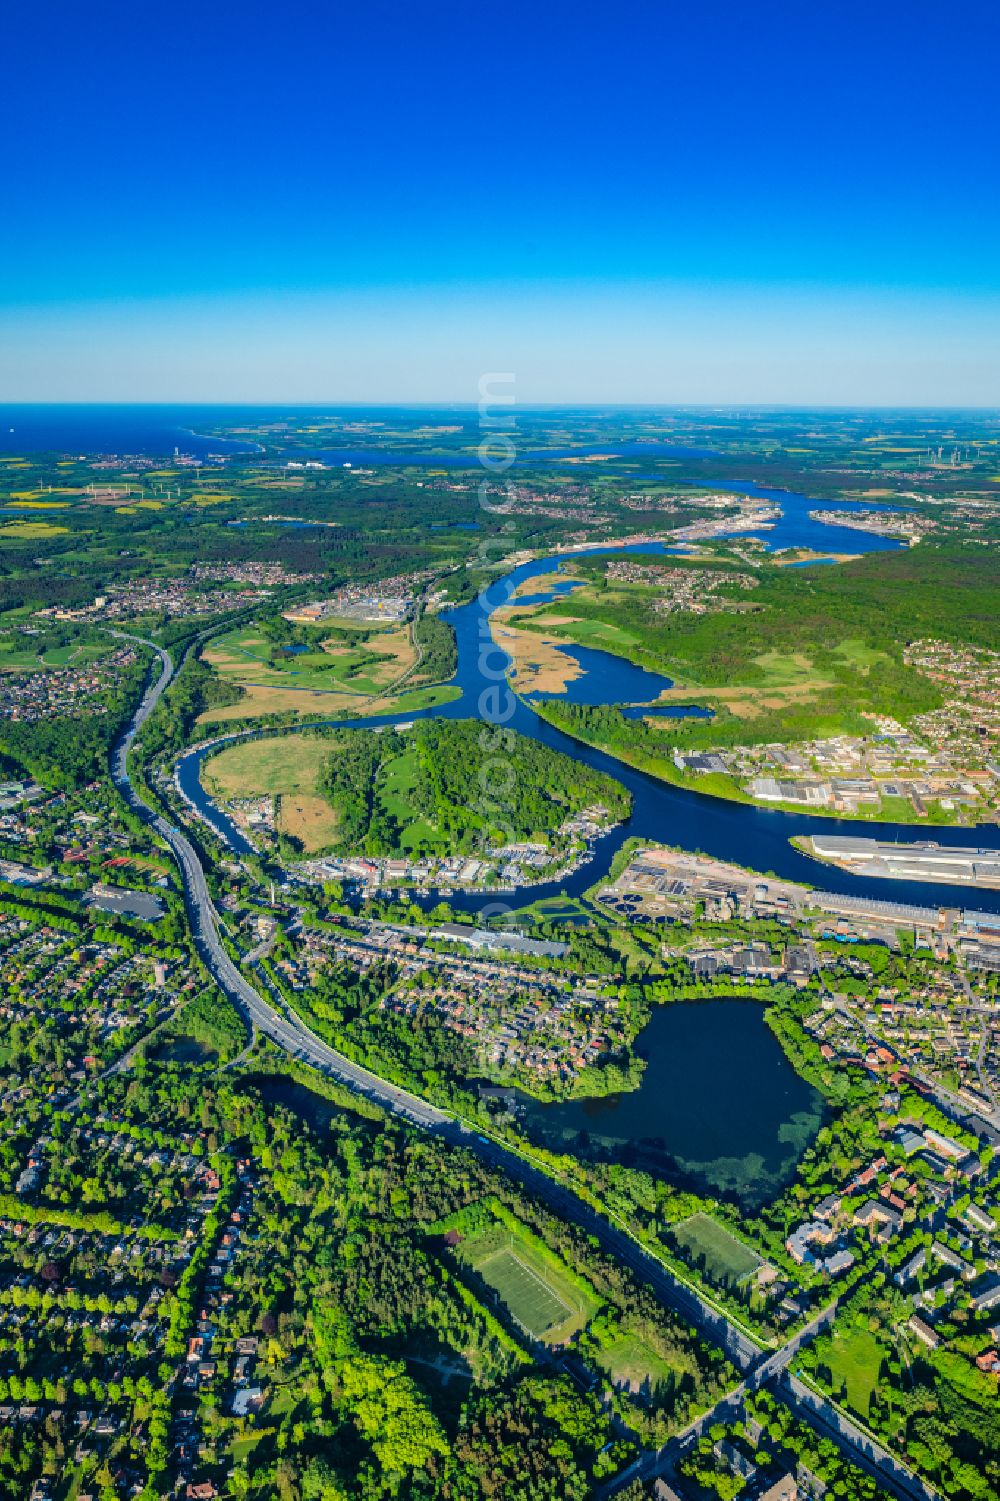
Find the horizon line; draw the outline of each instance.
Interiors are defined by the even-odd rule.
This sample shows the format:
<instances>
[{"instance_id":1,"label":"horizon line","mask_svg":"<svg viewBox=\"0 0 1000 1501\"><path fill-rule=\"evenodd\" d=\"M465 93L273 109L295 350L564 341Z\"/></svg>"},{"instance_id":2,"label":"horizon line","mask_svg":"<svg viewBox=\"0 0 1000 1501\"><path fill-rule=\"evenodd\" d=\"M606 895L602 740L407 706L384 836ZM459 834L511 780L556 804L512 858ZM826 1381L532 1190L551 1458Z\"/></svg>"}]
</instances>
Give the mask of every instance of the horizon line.
<instances>
[{"instance_id":1,"label":"horizon line","mask_svg":"<svg viewBox=\"0 0 1000 1501\"><path fill-rule=\"evenodd\" d=\"M985 403L885 403L720 401L716 402L641 401L519 401L510 403L521 410L705 411L834 412L995 412L1000 417L1000 405ZM481 402L444 398L431 400L345 399L257 400L180 398L135 400L105 399L30 400L0 397L0 406L7 408L125 407L142 408L185 406L212 408L266 409L285 408L291 410L315 406L357 409L428 410L443 409L479 411Z\"/></svg>"}]
</instances>

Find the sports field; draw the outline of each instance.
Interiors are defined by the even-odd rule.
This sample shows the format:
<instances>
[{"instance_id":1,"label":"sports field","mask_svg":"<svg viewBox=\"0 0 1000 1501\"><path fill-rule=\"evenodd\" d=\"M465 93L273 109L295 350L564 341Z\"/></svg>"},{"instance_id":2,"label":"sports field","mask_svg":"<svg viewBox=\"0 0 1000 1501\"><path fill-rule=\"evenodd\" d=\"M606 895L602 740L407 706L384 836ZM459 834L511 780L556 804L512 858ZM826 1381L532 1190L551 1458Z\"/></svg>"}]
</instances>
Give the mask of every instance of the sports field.
<instances>
[{"instance_id":1,"label":"sports field","mask_svg":"<svg viewBox=\"0 0 1000 1501\"><path fill-rule=\"evenodd\" d=\"M761 1257L708 1215L697 1213L674 1227L673 1234L680 1247L697 1263L703 1262L707 1276L719 1285L735 1286L746 1280L762 1263Z\"/></svg>"},{"instance_id":2,"label":"sports field","mask_svg":"<svg viewBox=\"0 0 1000 1501\"><path fill-rule=\"evenodd\" d=\"M572 1307L560 1297L547 1279L519 1256L512 1246L495 1252L478 1267L479 1272L490 1285L494 1287L520 1324L533 1336L539 1338L554 1326L567 1320L573 1313Z\"/></svg>"},{"instance_id":3,"label":"sports field","mask_svg":"<svg viewBox=\"0 0 1000 1501\"><path fill-rule=\"evenodd\" d=\"M528 1235L522 1236L498 1224L466 1241L460 1252L488 1286L495 1291L518 1325L532 1338L553 1344L563 1342L586 1325L597 1309L597 1301L575 1285L568 1270L543 1247L536 1246Z\"/></svg>"}]
</instances>

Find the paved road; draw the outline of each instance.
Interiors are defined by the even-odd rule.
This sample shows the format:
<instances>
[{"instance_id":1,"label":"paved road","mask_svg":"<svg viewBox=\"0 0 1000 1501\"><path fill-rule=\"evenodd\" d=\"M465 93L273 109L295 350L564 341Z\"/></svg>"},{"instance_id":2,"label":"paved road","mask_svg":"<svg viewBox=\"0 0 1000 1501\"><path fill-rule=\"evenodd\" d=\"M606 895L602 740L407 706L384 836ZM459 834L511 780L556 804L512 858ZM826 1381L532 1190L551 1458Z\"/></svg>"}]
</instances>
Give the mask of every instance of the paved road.
<instances>
[{"instance_id":1,"label":"paved road","mask_svg":"<svg viewBox=\"0 0 1000 1501\"><path fill-rule=\"evenodd\" d=\"M722 1396L715 1405L677 1433L661 1449L644 1451L625 1469L598 1491L598 1501L607 1501L638 1479L648 1482L659 1476L672 1483L675 1478L676 1465L714 1423L728 1425L741 1419L744 1400L748 1390L747 1381L741 1381L737 1386Z\"/></svg>"},{"instance_id":2,"label":"paved road","mask_svg":"<svg viewBox=\"0 0 1000 1501\"><path fill-rule=\"evenodd\" d=\"M838 1446L851 1463L875 1480L881 1493L895 1497L897 1501L942 1501L940 1494L897 1461L891 1454L838 1411L833 1405L786 1370L774 1382L774 1394L790 1408L794 1414ZM647 1481L661 1475L671 1482L675 1479L677 1465L704 1434L716 1423L728 1424L740 1419L746 1394L761 1384L750 1377L722 1397L713 1409L702 1415L674 1437L661 1450L644 1453L600 1492L600 1501L607 1501L637 1478Z\"/></svg>"},{"instance_id":3,"label":"paved road","mask_svg":"<svg viewBox=\"0 0 1000 1501\"><path fill-rule=\"evenodd\" d=\"M148 689L111 756L112 778L129 807L165 840L178 862L191 926L200 955L220 987L250 1023L288 1053L391 1112L455 1144L471 1150L535 1192L546 1204L596 1238L601 1247L651 1287L664 1304L688 1320L710 1342L724 1351L744 1378L743 1387L757 1387L778 1376L778 1390L793 1409L838 1443L847 1458L876 1475L884 1489L900 1501L934 1501L934 1495L882 1449L785 1369L801 1344L834 1315L832 1304L779 1351L769 1353L615 1224L515 1152L483 1136L454 1117L348 1059L313 1034L300 1019L273 1006L251 984L224 947L201 861L187 836L141 800L132 785L126 762L138 730L150 715L174 672L168 652L144 641L160 658L160 673ZM656 1455L645 1455L637 1463L638 1473L656 1473Z\"/></svg>"},{"instance_id":4,"label":"paved road","mask_svg":"<svg viewBox=\"0 0 1000 1501\"><path fill-rule=\"evenodd\" d=\"M179 866L189 918L196 945L206 967L246 1020L288 1053L395 1114L477 1154L533 1190L556 1211L568 1217L599 1241L603 1248L648 1283L667 1306L676 1310L718 1347L722 1348L741 1372L750 1368L762 1355L759 1344L616 1225L517 1153L483 1136L453 1116L364 1068L321 1041L298 1017L279 1008L257 990L224 947L201 861L188 836L159 814L151 811L136 793L128 773L127 758L137 732L149 716L173 674L169 653L146 641L160 659L160 674L149 686L131 722L113 751L111 765L114 782L132 810L160 835L173 852Z\"/></svg>"},{"instance_id":5,"label":"paved road","mask_svg":"<svg viewBox=\"0 0 1000 1501\"><path fill-rule=\"evenodd\" d=\"M742 1381L719 1399L715 1406L695 1419L659 1449L643 1451L630 1466L615 1477L601 1492L602 1499L611 1497L637 1478L649 1480L663 1474L669 1481L677 1464L695 1442L717 1422L730 1423L739 1417L746 1395L762 1387L784 1372L802 1346L831 1324L837 1311L838 1300L834 1299L777 1351L762 1354L746 1371Z\"/></svg>"},{"instance_id":6,"label":"paved road","mask_svg":"<svg viewBox=\"0 0 1000 1501\"><path fill-rule=\"evenodd\" d=\"M671 1480L678 1463L715 1422L729 1423L739 1418L746 1395L771 1383L773 1392L794 1414L837 1445L848 1460L876 1481L881 1491L902 1501L942 1501L940 1494L901 1463L877 1441L855 1424L830 1401L799 1379L789 1367L799 1349L834 1319L838 1303L832 1302L778 1351L763 1357L735 1388L725 1394L709 1412L702 1414L658 1451L646 1451L608 1484L600 1494L603 1501L607 1501L635 1479L650 1480L659 1475Z\"/></svg>"},{"instance_id":7,"label":"paved road","mask_svg":"<svg viewBox=\"0 0 1000 1501\"><path fill-rule=\"evenodd\" d=\"M784 1371L775 1385L775 1395L782 1399L798 1417L808 1422L824 1436L836 1442L856 1466L876 1480L881 1490L904 1501L942 1501L940 1493L907 1469L882 1446L852 1422L827 1400L802 1382L791 1371Z\"/></svg>"}]
</instances>

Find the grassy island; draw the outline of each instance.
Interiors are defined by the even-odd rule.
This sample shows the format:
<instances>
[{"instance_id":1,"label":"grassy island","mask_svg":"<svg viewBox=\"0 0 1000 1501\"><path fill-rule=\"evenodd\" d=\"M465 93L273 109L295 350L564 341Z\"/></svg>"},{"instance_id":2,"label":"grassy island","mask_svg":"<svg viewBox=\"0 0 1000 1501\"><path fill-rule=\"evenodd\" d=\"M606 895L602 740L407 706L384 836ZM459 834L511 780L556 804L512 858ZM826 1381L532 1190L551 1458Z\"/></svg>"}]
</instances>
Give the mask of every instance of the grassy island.
<instances>
[{"instance_id":1,"label":"grassy island","mask_svg":"<svg viewBox=\"0 0 1000 1501\"><path fill-rule=\"evenodd\" d=\"M626 815L629 795L612 779L560 753L508 731L491 729L472 721L422 721L405 730L324 730L252 740L230 746L205 763L205 783L217 797L274 799L276 831L304 854L332 851L360 854L414 856L468 853L514 841L533 841L546 848L567 820L597 806L612 820Z\"/></svg>"}]
</instances>

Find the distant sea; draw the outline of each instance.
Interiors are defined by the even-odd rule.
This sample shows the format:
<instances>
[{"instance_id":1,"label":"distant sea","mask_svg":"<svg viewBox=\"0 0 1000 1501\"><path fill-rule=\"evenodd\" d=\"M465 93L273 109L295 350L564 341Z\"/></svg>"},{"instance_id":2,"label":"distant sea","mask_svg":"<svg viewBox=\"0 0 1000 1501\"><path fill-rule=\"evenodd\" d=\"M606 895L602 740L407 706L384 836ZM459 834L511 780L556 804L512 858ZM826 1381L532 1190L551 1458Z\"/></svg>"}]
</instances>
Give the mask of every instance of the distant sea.
<instances>
[{"instance_id":1,"label":"distant sea","mask_svg":"<svg viewBox=\"0 0 1000 1501\"><path fill-rule=\"evenodd\" d=\"M0 404L0 454L22 455L54 452L73 456L130 455L157 458L180 454L193 457L263 452L254 442L206 436L206 428L237 429L251 423L278 423L291 417L300 420L341 415L357 421L385 421L392 436L392 423L401 421L465 426L471 445L464 450L447 452L430 447L412 451L387 448L308 449L300 443L287 454L299 460L311 452L314 458L331 466L413 465L454 468L478 468L477 444L480 436L476 408L426 408L265 406L82 404ZM533 448L526 443L517 460L520 465L548 463L606 453L627 457L707 458L709 451L656 442L608 442L602 445L545 450ZM271 456L279 459L285 453L276 434L267 445Z\"/></svg>"},{"instance_id":2,"label":"distant sea","mask_svg":"<svg viewBox=\"0 0 1000 1501\"><path fill-rule=\"evenodd\" d=\"M240 426L252 417L266 416L263 410L212 406L0 404L0 454L25 454L57 452L75 456L106 454L170 457L176 449L183 454L196 457L218 454L253 453L259 448L252 443L203 436L201 430L210 425Z\"/></svg>"}]
</instances>

